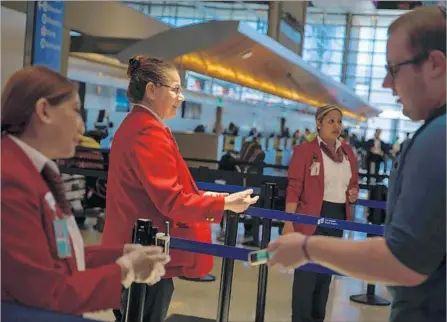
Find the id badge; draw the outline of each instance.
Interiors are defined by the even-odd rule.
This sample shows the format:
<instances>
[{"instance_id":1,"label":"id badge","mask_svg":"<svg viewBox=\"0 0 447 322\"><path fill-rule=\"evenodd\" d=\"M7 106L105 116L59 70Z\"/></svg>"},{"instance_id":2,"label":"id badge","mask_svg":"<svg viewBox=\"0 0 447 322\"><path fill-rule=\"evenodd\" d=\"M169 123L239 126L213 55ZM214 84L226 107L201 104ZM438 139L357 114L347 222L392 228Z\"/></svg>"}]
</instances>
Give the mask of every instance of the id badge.
<instances>
[{"instance_id":1,"label":"id badge","mask_svg":"<svg viewBox=\"0 0 447 322\"><path fill-rule=\"evenodd\" d=\"M72 249L70 241L69 233L66 219L54 219L53 223L55 234L57 253L59 258L68 258L72 257Z\"/></svg>"},{"instance_id":2,"label":"id badge","mask_svg":"<svg viewBox=\"0 0 447 322\"><path fill-rule=\"evenodd\" d=\"M318 176L320 171L320 164L319 162L315 162L313 163L312 164L310 170L310 175L313 176Z\"/></svg>"}]
</instances>

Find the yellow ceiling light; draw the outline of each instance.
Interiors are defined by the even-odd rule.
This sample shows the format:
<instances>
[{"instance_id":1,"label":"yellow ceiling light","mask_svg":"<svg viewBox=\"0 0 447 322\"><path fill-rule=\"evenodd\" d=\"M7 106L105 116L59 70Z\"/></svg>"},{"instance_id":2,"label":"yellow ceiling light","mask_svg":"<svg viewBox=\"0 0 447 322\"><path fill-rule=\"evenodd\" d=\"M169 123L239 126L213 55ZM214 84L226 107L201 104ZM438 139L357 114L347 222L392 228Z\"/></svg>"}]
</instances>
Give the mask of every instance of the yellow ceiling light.
<instances>
[{"instance_id":1,"label":"yellow ceiling light","mask_svg":"<svg viewBox=\"0 0 447 322\"><path fill-rule=\"evenodd\" d=\"M323 106L327 103L304 95L285 87L276 85L270 82L257 79L251 75L217 63L208 58L202 57L197 53L192 53L181 56L175 59L175 63L182 66L182 69L189 70L215 78L220 79L274 95L289 100L303 103L315 107ZM354 113L345 109L343 109L344 116L360 121L367 121L366 117Z\"/></svg>"},{"instance_id":2,"label":"yellow ceiling light","mask_svg":"<svg viewBox=\"0 0 447 322\"><path fill-rule=\"evenodd\" d=\"M270 82L259 80L248 74L216 63L209 59L200 57L199 54L187 54L177 58L175 62L180 65L185 69L200 73L212 77L220 79L271 94L276 96L314 106L321 106L325 103L300 94L288 88L276 85Z\"/></svg>"}]
</instances>

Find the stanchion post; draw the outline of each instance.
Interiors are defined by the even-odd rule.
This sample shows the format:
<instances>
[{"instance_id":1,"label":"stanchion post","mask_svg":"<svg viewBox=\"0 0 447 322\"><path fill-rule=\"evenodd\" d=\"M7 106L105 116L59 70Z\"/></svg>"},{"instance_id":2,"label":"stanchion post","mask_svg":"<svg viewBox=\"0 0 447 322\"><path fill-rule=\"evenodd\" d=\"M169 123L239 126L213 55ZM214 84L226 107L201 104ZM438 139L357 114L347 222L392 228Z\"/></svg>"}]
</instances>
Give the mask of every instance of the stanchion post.
<instances>
[{"instance_id":1,"label":"stanchion post","mask_svg":"<svg viewBox=\"0 0 447 322\"><path fill-rule=\"evenodd\" d=\"M122 322L143 322L143 318L144 306L146 294L146 284L132 283L128 291L128 295L126 309L122 318ZM132 241L134 244L149 245L153 245L155 242L155 237L157 230L156 228L152 226L152 221L148 219L138 219L133 230L133 236Z\"/></svg>"},{"instance_id":2,"label":"stanchion post","mask_svg":"<svg viewBox=\"0 0 447 322\"><path fill-rule=\"evenodd\" d=\"M386 306L391 305L389 301L375 294L375 284L367 284L367 289L366 294L362 294L354 295L350 296L350 300L358 303L376 306ZM372 224L379 225L383 224L384 218L382 215L383 209L369 209L369 219L368 221ZM384 201L384 185L375 185L372 189L370 195L370 200ZM367 234L367 238L371 238L377 235Z\"/></svg>"},{"instance_id":3,"label":"stanchion post","mask_svg":"<svg viewBox=\"0 0 447 322\"><path fill-rule=\"evenodd\" d=\"M255 322L264 322L265 313L266 299L268 276L268 268L266 264L259 266L257 297ZM275 200L277 196L277 187L275 183L266 183L261 186L262 207L266 209L273 209ZM270 241L271 237L272 219L262 218L262 229L261 250L267 247Z\"/></svg>"},{"instance_id":4,"label":"stanchion post","mask_svg":"<svg viewBox=\"0 0 447 322\"><path fill-rule=\"evenodd\" d=\"M217 317L216 322L228 322L229 316L231 296L232 283L233 277L234 263L234 259L223 258L222 260L221 279L220 284ZM225 245L230 246L236 246L238 225L239 219L239 215L230 211L225 211L226 220L225 241Z\"/></svg>"}]
</instances>

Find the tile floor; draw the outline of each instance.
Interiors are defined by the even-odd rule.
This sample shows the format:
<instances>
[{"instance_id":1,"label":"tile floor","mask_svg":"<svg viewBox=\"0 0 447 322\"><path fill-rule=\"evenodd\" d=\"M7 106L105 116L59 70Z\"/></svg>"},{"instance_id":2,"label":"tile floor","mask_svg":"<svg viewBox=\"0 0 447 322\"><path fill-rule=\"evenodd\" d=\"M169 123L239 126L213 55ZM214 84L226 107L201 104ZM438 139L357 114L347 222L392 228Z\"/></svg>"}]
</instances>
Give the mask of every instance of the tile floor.
<instances>
[{"instance_id":1,"label":"tile floor","mask_svg":"<svg viewBox=\"0 0 447 322\"><path fill-rule=\"evenodd\" d=\"M197 321L201 318L216 319L221 265L221 258L216 258L212 274L216 276L217 280L211 283L197 283L175 279L175 291L168 315L168 321L179 321L175 317L182 315L197 317L188 321ZM366 284L360 281L344 277L334 277L331 287L327 311L326 322L382 322L387 321L389 313L389 306L381 307L362 305L349 301L349 295L361 294L366 291ZM254 321L255 313L257 285L258 268L253 268L241 262L235 262L234 277L232 291L232 299L230 309L230 321L239 322ZM265 321L270 322L291 321L291 290L293 275L272 269L269 273ZM100 242L101 234L88 227L83 233L87 244L96 244ZM103 311L84 315L87 317L102 321L114 321L112 311ZM358 233L345 232L345 238L351 238L360 239L365 238L364 234ZM383 286L377 286L376 294L389 299L389 295ZM364 222L364 216L362 207L358 207L355 212L357 221ZM243 238L243 226L241 223L237 240L241 242ZM214 241L220 227L214 224ZM278 234L277 228L272 230L272 238L276 238Z\"/></svg>"}]
</instances>

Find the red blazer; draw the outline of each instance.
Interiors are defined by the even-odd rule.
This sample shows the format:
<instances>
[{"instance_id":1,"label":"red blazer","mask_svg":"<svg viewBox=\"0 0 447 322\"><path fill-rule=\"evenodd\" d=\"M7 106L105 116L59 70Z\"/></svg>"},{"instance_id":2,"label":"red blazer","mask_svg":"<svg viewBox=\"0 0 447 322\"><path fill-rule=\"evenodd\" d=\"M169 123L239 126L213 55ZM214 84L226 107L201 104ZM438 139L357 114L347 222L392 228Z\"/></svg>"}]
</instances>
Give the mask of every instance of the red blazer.
<instances>
[{"instance_id":1,"label":"red blazer","mask_svg":"<svg viewBox=\"0 0 447 322\"><path fill-rule=\"evenodd\" d=\"M119 307L121 290L121 269L115 262L122 252L122 246L100 247L85 247L86 271L78 272L75 258L59 259L57 255L53 222L55 215L43 197L49 192L49 188L29 158L17 144L6 136L2 136L1 143L1 278L1 292L2 300L12 301L25 305L73 314L80 314L95 310ZM57 205L57 217L62 218L62 212Z\"/></svg>"},{"instance_id":2,"label":"red blazer","mask_svg":"<svg viewBox=\"0 0 447 322\"><path fill-rule=\"evenodd\" d=\"M211 232L210 225L211 221L220 222L224 208L224 197L203 196L197 187L169 129L156 119L154 115L142 107L136 105L121 124L115 135L110 154L110 160L108 174L106 210L106 220L102 240L104 244L125 243L131 242L131 233L137 218L143 218L152 219L153 225L163 229L165 221L171 221L171 236L211 243ZM175 250L171 250L171 261L167 266L167 277L183 276L192 277L202 277L211 271L214 259L210 256Z\"/></svg>"},{"instance_id":3,"label":"red blazer","mask_svg":"<svg viewBox=\"0 0 447 322\"><path fill-rule=\"evenodd\" d=\"M322 152L319 146L317 138L311 142L296 146L289 166L288 177L288 182L286 203L298 203L296 213L314 216L320 216L323 202L324 190L324 169L322 156ZM356 158L352 149L349 145L342 143L342 147L346 153L351 167L351 178L348 188L346 192L347 196L350 189L354 187L359 188L358 181L358 174ZM300 232L307 235L311 235L316 231L316 226L312 225L298 224L294 224L294 228L296 232ZM310 168L315 156L316 155L320 164L320 171L318 176L310 176ZM347 220L351 220L350 202L347 197L346 210Z\"/></svg>"}]
</instances>

